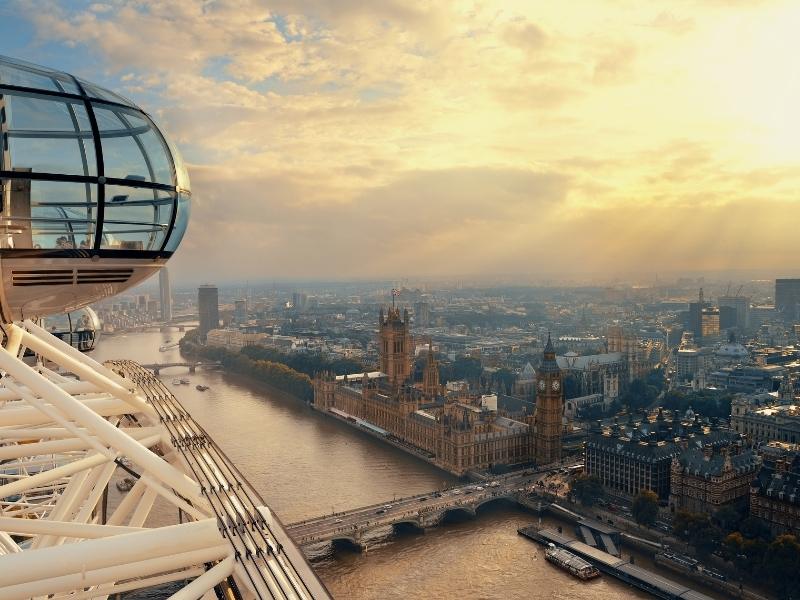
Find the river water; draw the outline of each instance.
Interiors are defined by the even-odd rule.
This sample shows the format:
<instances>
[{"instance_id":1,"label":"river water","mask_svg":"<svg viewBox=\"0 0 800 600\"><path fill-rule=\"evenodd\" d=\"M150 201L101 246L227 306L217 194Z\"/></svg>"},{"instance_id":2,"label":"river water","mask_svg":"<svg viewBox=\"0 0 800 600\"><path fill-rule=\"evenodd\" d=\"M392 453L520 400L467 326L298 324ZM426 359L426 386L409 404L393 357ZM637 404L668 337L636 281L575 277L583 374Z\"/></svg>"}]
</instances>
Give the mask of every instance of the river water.
<instances>
[{"instance_id":1,"label":"river water","mask_svg":"<svg viewBox=\"0 0 800 600\"><path fill-rule=\"evenodd\" d=\"M162 370L161 376L181 402L230 457L284 523L433 490L455 482L455 478L426 463L310 409L301 402L248 381L216 371L201 371L189 376L184 368ZM448 523L420 534L402 534L389 543L373 545L365 555L342 549L312 564L330 590L338 599L482 598L613 599L650 597L607 576L588 582L581 582L544 561L542 548L516 533L517 528L537 522L538 517L508 506L494 504L481 509L476 519ZM181 361L178 348L162 352L157 349L169 339L176 342L182 334L153 332L102 337L92 357L99 361L115 358L128 358L144 363ZM171 385L173 378L189 378L191 385ZM203 393L194 388L198 383L211 387Z\"/></svg>"}]
</instances>

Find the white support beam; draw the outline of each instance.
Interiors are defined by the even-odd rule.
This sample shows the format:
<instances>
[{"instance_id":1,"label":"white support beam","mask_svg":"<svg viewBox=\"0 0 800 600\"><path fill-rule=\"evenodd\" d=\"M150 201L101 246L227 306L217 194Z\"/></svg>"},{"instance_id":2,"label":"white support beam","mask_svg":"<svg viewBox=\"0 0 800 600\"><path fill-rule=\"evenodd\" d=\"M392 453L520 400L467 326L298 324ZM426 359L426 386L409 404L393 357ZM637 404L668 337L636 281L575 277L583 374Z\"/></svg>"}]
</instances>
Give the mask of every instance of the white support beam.
<instances>
[{"instance_id":1,"label":"white support beam","mask_svg":"<svg viewBox=\"0 0 800 600\"><path fill-rule=\"evenodd\" d=\"M94 467L107 462L108 458L100 454L94 453L85 458L77 460L62 466L46 471L0 486L0 498L20 494L31 488L57 480Z\"/></svg>"},{"instance_id":2,"label":"white support beam","mask_svg":"<svg viewBox=\"0 0 800 600\"><path fill-rule=\"evenodd\" d=\"M223 554L229 554L230 547L226 542L221 546L223 539L217 527L216 518L124 534L72 544L33 550L6 556L3 560L3 568L0 572L0 588L82 573L90 565L92 570L115 567L150 559L175 555L205 548L223 548Z\"/></svg>"},{"instance_id":3,"label":"white support beam","mask_svg":"<svg viewBox=\"0 0 800 600\"><path fill-rule=\"evenodd\" d=\"M206 505L205 499L201 498L199 485L183 473L164 461L158 456L99 416L51 382L40 377L33 369L17 358L0 351L0 367L40 396L46 396L52 405L71 420L91 431L104 442L114 447L136 462L151 474L157 477L196 503ZM154 410L148 405L148 414Z\"/></svg>"},{"instance_id":4,"label":"white support beam","mask_svg":"<svg viewBox=\"0 0 800 600\"><path fill-rule=\"evenodd\" d=\"M70 345L49 334L29 321L24 324L31 332L23 331L23 343L30 349L72 372L82 380L91 382L100 388L129 403L134 410L152 417L156 417L154 409L125 385L130 383L123 380L117 375L99 363L90 359ZM36 328L45 334L41 337L34 333Z\"/></svg>"},{"instance_id":5,"label":"white support beam","mask_svg":"<svg viewBox=\"0 0 800 600\"><path fill-rule=\"evenodd\" d=\"M66 342L48 332L43 328L29 319L24 321L24 327L30 335L58 348L62 352L75 360L84 364L106 377L124 387L129 384L124 379L110 369L81 352Z\"/></svg>"},{"instance_id":6,"label":"white support beam","mask_svg":"<svg viewBox=\"0 0 800 600\"><path fill-rule=\"evenodd\" d=\"M72 438L43 442L0 446L0 460L8 460L31 456L55 454L72 451L86 450L97 446L82 439ZM130 429L126 431L132 438L140 441L155 435L160 437L160 427L143 427L136 429ZM86 436L95 441L97 445L102 445L98 438L91 436ZM4 438L0 433L0 441Z\"/></svg>"},{"instance_id":7,"label":"white support beam","mask_svg":"<svg viewBox=\"0 0 800 600\"><path fill-rule=\"evenodd\" d=\"M53 420L40 412L32 406L11 407L7 405L0 409L0 427L11 427L20 426L31 427L37 425L53 424ZM123 401L116 398L106 397L108 398L92 398L82 401L73 398L73 401L81 404L96 415L102 417L127 414L131 412L130 406Z\"/></svg>"},{"instance_id":8,"label":"white support beam","mask_svg":"<svg viewBox=\"0 0 800 600\"><path fill-rule=\"evenodd\" d=\"M55 577L47 577L47 569L44 570L43 578L2 588L3 600L27 600L32 597L45 596L56 593L82 590L88 587L106 584L129 579L143 577L189 567L193 567L218 560L229 555L230 547L227 543L214 546L208 546L197 550L155 557L134 562L122 563L102 568L88 568L84 571L80 568L68 574ZM26 554L26 552L3 557L4 562L10 558ZM59 547L58 549L66 549L73 545Z\"/></svg>"},{"instance_id":9,"label":"white support beam","mask_svg":"<svg viewBox=\"0 0 800 600\"><path fill-rule=\"evenodd\" d=\"M162 575L137 579L120 584L99 586L85 591L53 596L51 600L87 600L100 597L105 598L111 596L138 589L157 586L181 580L189 580L202 575L205 571L205 567L195 567L175 571Z\"/></svg>"},{"instance_id":10,"label":"white support beam","mask_svg":"<svg viewBox=\"0 0 800 600\"><path fill-rule=\"evenodd\" d=\"M36 535L50 535L86 539L92 539L108 537L128 533L142 531L142 527L113 526L62 521L54 521L46 519L23 519L12 517L0 517L0 531L21 535L31 536Z\"/></svg>"},{"instance_id":11,"label":"white support beam","mask_svg":"<svg viewBox=\"0 0 800 600\"><path fill-rule=\"evenodd\" d=\"M170 596L168 600L196 600L201 597L215 586L221 581L228 577L233 571L235 563L234 557L230 555L212 568L183 588L174 594Z\"/></svg>"}]
</instances>

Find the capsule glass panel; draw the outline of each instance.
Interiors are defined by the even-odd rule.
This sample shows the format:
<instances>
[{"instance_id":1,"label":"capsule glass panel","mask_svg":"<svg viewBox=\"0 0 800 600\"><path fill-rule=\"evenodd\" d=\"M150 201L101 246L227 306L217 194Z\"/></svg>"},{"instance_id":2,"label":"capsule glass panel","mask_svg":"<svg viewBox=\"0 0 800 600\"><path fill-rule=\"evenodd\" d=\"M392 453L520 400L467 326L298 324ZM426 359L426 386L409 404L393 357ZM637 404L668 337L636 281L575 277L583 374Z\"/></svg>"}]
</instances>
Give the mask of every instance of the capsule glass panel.
<instances>
[{"instance_id":1,"label":"capsule glass panel","mask_svg":"<svg viewBox=\"0 0 800 600\"><path fill-rule=\"evenodd\" d=\"M57 91L73 94L78 94L79 90L72 78L62 73L20 61L1 57L0 62L0 85L9 85L51 91Z\"/></svg>"},{"instance_id":2,"label":"capsule glass panel","mask_svg":"<svg viewBox=\"0 0 800 600\"><path fill-rule=\"evenodd\" d=\"M96 222L96 186L77 182L43 181L24 179L3 179L0 188L2 199L3 217L0 221L0 248L32 249L88 249L93 246Z\"/></svg>"},{"instance_id":3,"label":"capsule glass panel","mask_svg":"<svg viewBox=\"0 0 800 600\"><path fill-rule=\"evenodd\" d=\"M0 144L4 150L0 155L0 170L87 176L96 176L96 160L90 122L83 103L74 99L28 94L5 93L0 96Z\"/></svg>"},{"instance_id":4,"label":"capsule glass panel","mask_svg":"<svg viewBox=\"0 0 800 600\"><path fill-rule=\"evenodd\" d=\"M105 189L106 196L103 235L100 248L128 250L160 250L169 227L174 200L174 193L155 189L107 185Z\"/></svg>"}]
</instances>

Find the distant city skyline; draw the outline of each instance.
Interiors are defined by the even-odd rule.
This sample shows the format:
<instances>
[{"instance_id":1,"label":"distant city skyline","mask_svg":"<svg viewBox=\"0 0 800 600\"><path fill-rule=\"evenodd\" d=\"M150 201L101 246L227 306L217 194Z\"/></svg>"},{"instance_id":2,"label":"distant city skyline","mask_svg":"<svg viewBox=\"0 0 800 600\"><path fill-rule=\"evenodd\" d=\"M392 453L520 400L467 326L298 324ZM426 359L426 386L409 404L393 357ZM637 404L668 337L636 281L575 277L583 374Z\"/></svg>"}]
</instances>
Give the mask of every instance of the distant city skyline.
<instances>
[{"instance_id":1,"label":"distant city skyline","mask_svg":"<svg viewBox=\"0 0 800 600\"><path fill-rule=\"evenodd\" d=\"M174 283L264 278L349 279L457 274L486 277L496 273L565 278L583 273L612 278L616 274L687 270L770 269L772 276L795 276L796 255L790 249L800 224L796 191L800 182L800 134L794 112L800 101L800 83L795 74L800 6L789 1L683 3L615 1L560 4L489 2L474 6L443 3L297 1L225 2L60 3L45 0L4 3L0 9L1 52L80 74L129 95L154 115L188 158L194 193L192 225L171 266Z\"/></svg>"}]
</instances>

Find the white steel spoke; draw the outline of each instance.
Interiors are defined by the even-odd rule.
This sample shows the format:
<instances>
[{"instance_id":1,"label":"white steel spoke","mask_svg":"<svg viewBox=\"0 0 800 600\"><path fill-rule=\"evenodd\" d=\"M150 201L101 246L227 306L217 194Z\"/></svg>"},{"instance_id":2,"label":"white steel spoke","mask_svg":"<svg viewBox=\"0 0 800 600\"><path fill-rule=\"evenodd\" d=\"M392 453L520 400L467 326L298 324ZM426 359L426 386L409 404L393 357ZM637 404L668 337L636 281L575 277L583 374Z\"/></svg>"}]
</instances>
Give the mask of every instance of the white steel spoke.
<instances>
[{"instance_id":1,"label":"white steel spoke","mask_svg":"<svg viewBox=\"0 0 800 600\"><path fill-rule=\"evenodd\" d=\"M17 325L5 324L6 343L0 350L0 537L0 596L4 599L40 597L83 599L101 597L183 580L186 584L172 596L176 600L199 598L215 588L229 598L329 598L327 592L277 520L237 469L157 378L132 361L112 361L103 366L29 321ZM149 527L150 514L158 506L183 515L187 522L163 527ZM125 477L134 481L114 510L108 511L108 489ZM22 358L26 348L34 351L37 363Z\"/></svg>"}]
</instances>

